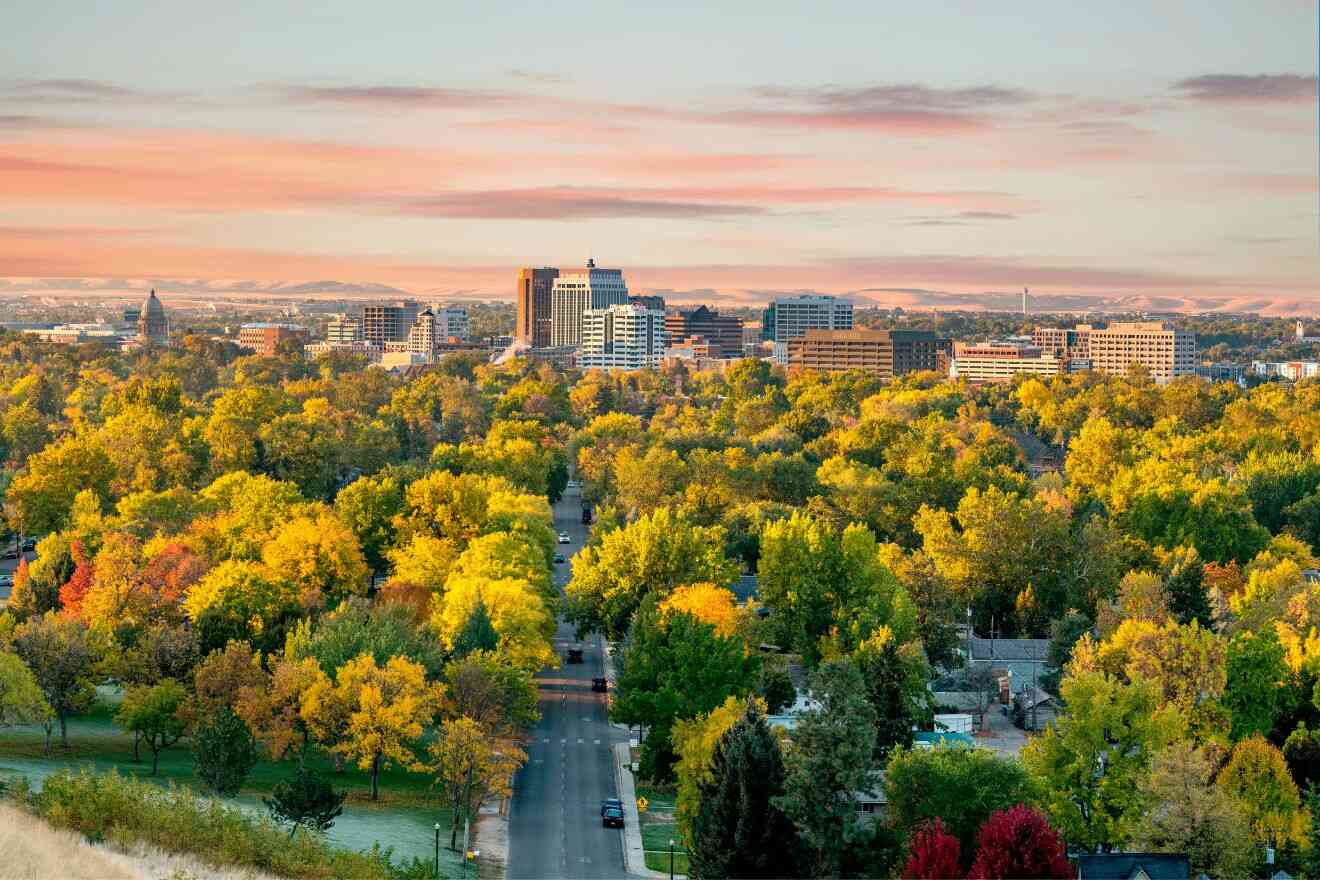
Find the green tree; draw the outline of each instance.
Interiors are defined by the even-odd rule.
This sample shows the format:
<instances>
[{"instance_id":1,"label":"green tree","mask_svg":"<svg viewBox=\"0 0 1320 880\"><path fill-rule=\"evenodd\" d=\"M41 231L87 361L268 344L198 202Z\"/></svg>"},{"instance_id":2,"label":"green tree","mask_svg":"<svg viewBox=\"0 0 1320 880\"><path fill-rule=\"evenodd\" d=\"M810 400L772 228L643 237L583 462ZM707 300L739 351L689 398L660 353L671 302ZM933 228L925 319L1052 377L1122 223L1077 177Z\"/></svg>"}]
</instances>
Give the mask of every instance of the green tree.
<instances>
[{"instance_id":1,"label":"green tree","mask_svg":"<svg viewBox=\"0 0 1320 880\"><path fill-rule=\"evenodd\" d=\"M52 715L52 710L35 676L18 655L0 650L0 727L21 724L44 722Z\"/></svg>"},{"instance_id":2,"label":"green tree","mask_svg":"<svg viewBox=\"0 0 1320 880\"><path fill-rule=\"evenodd\" d=\"M271 797L262 799L276 823L290 824L290 836L300 826L319 833L327 832L342 813L344 793L336 793L330 784L312 770L299 765L294 778L276 783Z\"/></svg>"},{"instance_id":3,"label":"green tree","mask_svg":"<svg viewBox=\"0 0 1320 880\"><path fill-rule=\"evenodd\" d=\"M1245 632L1237 634L1228 644L1226 664L1226 683L1223 701L1232 718L1231 738L1235 741L1244 739L1254 734L1265 735L1272 731L1276 720L1285 709L1289 691L1284 685L1290 677L1283 648L1274 629L1269 628L1257 633Z\"/></svg>"},{"instance_id":4,"label":"green tree","mask_svg":"<svg viewBox=\"0 0 1320 880\"><path fill-rule=\"evenodd\" d=\"M39 617L31 618L15 630L12 646L14 651L33 673L59 724L62 746L68 748L67 721L69 716L86 710L94 699L99 657L84 624L51 611ZM46 748L48 753L50 737L48 729Z\"/></svg>"},{"instance_id":5,"label":"green tree","mask_svg":"<svg viewBox=\"0 0 1320 880\"><path fill-rule=\"evenodd\" d=\"M484 601L478 601L454 642L454 654L459 658L478 651L494 652L499 647L499 634L495 629Z\"/></svg>"},{"instance_id":6,"label":"green tree","mask_svg":"<svg viewBox=\"0 0 1320 880\"><path fill-rule=\"evenodd\" d=\"M229 797L236 795L258 759L256 742L247 724L227 706L200 721L192 737L196 772L210 790L222 796Z\"/></svg>"},{"instance_id":7,"label":"green tree","mask_svg":"<svg viewBox=\"0 0 1320 880\"><path fill-rule=\"evenodd\" d=\"M882 630L876 636L864 642L853 656L865 682L868 700L874 712L875 728L873 763L881 767L895 747L907 748L911 745L913 729L919 725L924 729L932 719L930 692L928 688L929 670L918 644L899 646L888 630Z\"/></svg>"},{"instance_id":8,"label":"green tree","mask_svg":"<svg viewBox=\"0 0 1320 880\"><path fill-rule=\"evenodd\" d=\"M186 733L187 725L182 710L186 707L187 694L183 687L171 680L165 680L157 684L133 687L127 691L120 708L115 716L115 720L121 727L132 732L147 744L153 755L151 776L157 775L160 752L178 742Z\"/></svg>"},{"instance_id":9,"label":"green tree","mask_svg":"<svg viewBox=\"0 0 1320 880\"><path fill-rule=\"evenodd\" d=\"M1125 844L1140 824L1143 805L1138 786L1147 775L1154 755L1180 737L1186 724L1174 705L1161 706L1158 687L1140 678L1126 684L1102 672L1090 671L1066 677L1060 689L1067 711L1040 736L1030 741L1022 754L1023 763L1038 781L1043 793L1041 802L1055 825L1073 845L1106 851Z\"/></svg>"},{"instance_id":10,"label":"green tree","mask_svg":"<svg viewBox=\"0 0 1320 880\"><path fill-rule=\"evenodd\" d=\"M19 475L10 485L7 496L16 506L23 531L28 534L55 531L66 525L76 495L82 490L92 490L103 503L109 500L114 467L104 450L86 437L68 437L48 446L28 459L26 472Z\"/></svg>"},{"instance_id":11,"label":"green tree","mask_svg":"<svg viewBox=\"0 0 1320 880\"><path fill-rule=\"evenodd\" d=\"M394 543L395 531L393 520L403 510L403 490L398 479L390 475L375 477L363 477L349 484L336 495L334 504L337 515L355 534L366 562L372 570L379 570L385 567L386 553Z\"/></svg>"},{"instance_id":12,"label":"green tree","mask_svg":"<svg viewBox=\"0 0 1320 880\"><path fill-rule=\"evenodd\" d=\"M640 604L651 594L662 600L678 586L701 582L728 585L738 576L737 567L723 555L723 528L696 526L668 508L662 508L622 528L606 533L598 546L585 547L574 560L573 577L567 588L570 618L583 630L601 630L614 639L622 638Z\"/></svg>"},{"instance_id":13,"label":"green tree","mask_svg":"<svg viewBox=\"0 0 1320 880\"><path fill-rule=\"evenodd\" d=\"M820 705L799 717L793 736L793 745L786 758L785 793L777 803L797 828L813 876L837 876L844 852L864 838L857 811L858 793L874 789L878 784L872 765L876 738L876 718L861 671L848 659L824 663L813 676L812 693Z\"/></svg>"},{"instance_id":14,"label":"green tree","mask_svg":"<svg viewBox=\"0 0 1320 880\"><path fill-rule=\"evenodd\" d=\"M386 664L391 657L400 656L422 665L430 678L439 678L445 664L444 651L435 636L424 628L417 626L410 610L398 604L375 604L363 599L353 599L343 603L333 612L323 617L314 629L307 622L299 624L299 632L308 636L303 640L297 634L285 642L294 646L288 655L291 659L314 658L328 677L346 663L363 654L369 655L380 665Z\"/></svg>"},{"instance_id":15,"label":"green tree","mask_svg":"<svg viewBox=\"0 0 1320 880\"><path fill-rule=\"evenodd\" d=\"M1157 553L1161 561L1165 592L1168 597L1169 611L1177 622L1184 624L1197 620L1203 628L1213 626L1214 620L1203 582L1204 567L1199 555L1194 547L1185 546L1171 551L1162 551Z\"/></svg>"},{"instance_id":16,"label":"green tree","mask_svg":"<svg viewBox=\"0 0 1320 880\"><path fill-rule=\"evenodd\" d=\"M705 878L773 878L797 876L795 866L798 849L793 825L777 804L784 791L785 769L780 747L763 717L750 702L744 717L723 735L710 762L710 776L699 785L699 807L692 821L688 846L692 877Z\"/></svg>"},{"instance_id":17,"label":"green tree","mask_svg":"<svg viewBox=\"0 0 1320 880\"><path fill-rule=\"evenodd\" d=\"M1291 842L1302 846L1306 844L1311 818L1302 803L1297 786L1291 777L1281 751L1257 734L1238 742L1216 782L1237 801L1242 808L1252 835L1258 843Z\"/></svg>"}]
</instances>

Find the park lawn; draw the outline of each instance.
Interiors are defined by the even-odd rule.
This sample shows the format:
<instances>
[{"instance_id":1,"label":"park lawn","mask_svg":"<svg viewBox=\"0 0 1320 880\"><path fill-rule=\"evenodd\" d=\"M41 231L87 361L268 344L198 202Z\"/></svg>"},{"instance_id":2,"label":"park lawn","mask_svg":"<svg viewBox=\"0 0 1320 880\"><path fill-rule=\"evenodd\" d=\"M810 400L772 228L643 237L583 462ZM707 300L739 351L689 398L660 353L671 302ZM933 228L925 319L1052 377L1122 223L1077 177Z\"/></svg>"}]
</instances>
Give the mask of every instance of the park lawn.
<instances>
[{"instance_id":1,"label":"park lawn","mask_svg":"<svg viewBox=\"0 0 1320 880\"><path fill-rule=\"evenodd\" d=\"M669 840L674 839L674 871L676 875L681 874L686 875L688 868L687 855L677 832L674 816L675 803L673 793L648 786L638 786L637 793L639 798L644 797L648 802L648 810L640 815L641 832L646 866L651 869L668 873L669 869Z\"/></svg>"},{"instance_id":2,"label":"park lawn","mask_svg":"<svg viewBox=\"0 0 1320 880\"><path fill-rule=\"evenodd\" d=\"M369 801L370 775L349 764L342 773L334 773L333 762L317 750L308 755L308 766L322 772L338 790L347 791L344 811L326 837L331 844L349 850L369 850L374 845L393 848L395 862L416 857L430 862L434 856L434 823L441 824L441 871L448 877L459 877L463 869L459 854L447 851L450 813L438 805L428 776L391 769L381 771L379 801ZM45 731L40 725L0 728L0 779L24 776L38 790L47 776L59 770L86 768L99 772L111 771L164 785L172 783L199 791L205 790L193 770L191 744L187 738L161 753L158 774L151 777L151 753L143 746L140 764L132 761L133 736L113 724L120 694L113 688L100 688L97 701L88 713L69 719L69 750L60 747L58 728L53 735L50 757L44 755ZM250 812L266 813L261 797L269 795L277 783L293 775L295 763L261 761L254 767L243 788L231 803Z\"/></svg>"}]
</instances>

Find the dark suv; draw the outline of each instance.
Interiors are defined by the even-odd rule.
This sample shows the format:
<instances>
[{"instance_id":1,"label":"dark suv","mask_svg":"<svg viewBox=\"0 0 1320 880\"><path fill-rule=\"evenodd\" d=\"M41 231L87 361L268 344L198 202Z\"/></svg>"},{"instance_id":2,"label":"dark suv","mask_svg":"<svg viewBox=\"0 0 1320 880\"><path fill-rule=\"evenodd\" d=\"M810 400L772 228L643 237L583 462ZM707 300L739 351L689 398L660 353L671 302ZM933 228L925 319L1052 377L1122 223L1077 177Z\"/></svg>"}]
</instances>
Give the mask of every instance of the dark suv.
<instances>
[{"instance_id":1,"label":"dark suv","mask_svg":"<svg viewBox=\"0 0 1320 880\"><path fill-rule=\"evenodd\" d=\"M604 827L613 827L622 829L624 825L623 811L618 807L606 807L602 812L602 822Z\"/></svg>"}]
</instances>

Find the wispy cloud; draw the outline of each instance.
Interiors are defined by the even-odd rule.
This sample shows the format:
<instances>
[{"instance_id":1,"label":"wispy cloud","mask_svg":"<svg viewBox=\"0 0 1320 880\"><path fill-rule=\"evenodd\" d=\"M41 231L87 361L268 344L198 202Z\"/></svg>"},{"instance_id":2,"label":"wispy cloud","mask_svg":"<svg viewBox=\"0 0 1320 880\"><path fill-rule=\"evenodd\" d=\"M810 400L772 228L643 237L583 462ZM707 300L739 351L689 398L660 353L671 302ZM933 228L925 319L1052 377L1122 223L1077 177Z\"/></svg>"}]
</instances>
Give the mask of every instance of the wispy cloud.
<instances>
[{"instance_id":1,"label":"wispy cloud","mask_svg":"<svg viewBox=\"0 0 1320 880\"><path fill-rule=\"evenodd\" d=\"M686 201L670 198L642 198L633 193L600 189L565 187L541 187L525 189L470 191L452 193L410 200L400 205L403 213L448 218L515 220L568 220L639 217L659 219L693 219L756 214L764 212L762 208L750 204Z\"/></svg>"},{"instance_id":2,"label":"wispy cloud","mask_svg":"<svg viewBox=\"0 0 1320 880\"><path fill-rule=\"evenodd\" d=\"M278 96L288 103L300 104L348 105L365 108L406 109L447 109L481 107L510 102L518 99L518 95L493 90L404 85L341 86L321 86L282 84L273 87Z\"/></svg>"},{"instance_id":3,"label":"wispy cloud","mask_svg":"<svg viewBox=\"0 0 1320 880\"><path fill-rule=\"evenodd\" d=\"M106 81L80 78L55 78L49 79L22 80L9 83L0 88L0 95L4 100L23 103L55 105L176 103L196 100L196 96L188 92L153 90L133 88Z\"/></svg>"},{"instance_id":4,"label":"wispy cloud","mask_svg":"<svg viewBox=\"0 0 1320 880\"><path fill-rule=\"evenodd\" d=\"M1179 80L1172 88L1189 100L1216 103L1267 103L1313 101L1317 98L1317 79L1315 75L1281 74L1239 75L1235 74L1210 74Z\"/></svg>"}]
</instances>

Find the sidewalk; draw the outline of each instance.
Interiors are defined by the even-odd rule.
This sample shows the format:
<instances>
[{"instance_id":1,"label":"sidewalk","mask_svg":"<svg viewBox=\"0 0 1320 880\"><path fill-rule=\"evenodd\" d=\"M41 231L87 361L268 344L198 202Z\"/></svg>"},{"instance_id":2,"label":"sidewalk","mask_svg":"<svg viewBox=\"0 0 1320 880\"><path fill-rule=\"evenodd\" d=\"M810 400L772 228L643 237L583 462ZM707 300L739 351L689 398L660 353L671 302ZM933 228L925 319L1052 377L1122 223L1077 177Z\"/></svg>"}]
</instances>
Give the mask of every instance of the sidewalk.
<instances>
[{"instance_id":1,"label":"sidewalk","mask_svg":"<svg viewBox=\"0 0 1320 880\"><path fill-rule=\"evenodd\" d=\"M634 778L630 768L630 747L628 743L618 743L613 746L615 772L619 798L622 802L625 814L624 833L624 865L627 872L633 876L668 880L668 874L650 870L646 867Z\"/></svg>"},{"instance_id":2,"label":"sidewalk","mask_svg":"<svg viewBox=\"0 0 1320 880\"><path fill-rule=\"evenodd\" d=\"M478 863L480 877L494 880L505 877L508 852L508 815L503 803L487 803L480 807L475 834L475 842L481 853Z\"/></svg>"}]
</instances>

